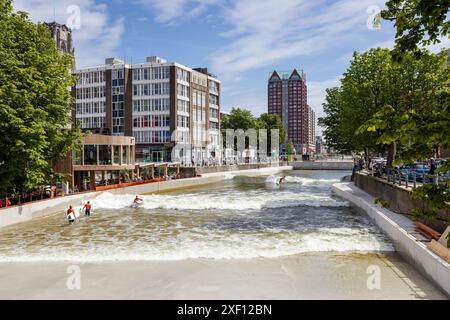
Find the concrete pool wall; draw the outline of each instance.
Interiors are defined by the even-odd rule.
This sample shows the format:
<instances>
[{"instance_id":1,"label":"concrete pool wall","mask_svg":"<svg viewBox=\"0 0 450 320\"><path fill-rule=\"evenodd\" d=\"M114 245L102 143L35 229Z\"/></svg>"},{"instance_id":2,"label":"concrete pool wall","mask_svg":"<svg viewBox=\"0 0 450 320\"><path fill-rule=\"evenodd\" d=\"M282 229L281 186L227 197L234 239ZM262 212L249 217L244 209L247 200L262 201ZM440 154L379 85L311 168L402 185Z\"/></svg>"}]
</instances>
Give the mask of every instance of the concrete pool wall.
<instances>
[{"instance_id":1,"label":"concrete pool wall","mask_svg":"<svg viewBox=\"0 0 450 320\"><path fill-rule=\"evenodd\" d=\"M354 206L364 211L380 228L391 240L397 252L421 273L435 284L450 297L450 264L429 250L424 242L424 237L419 234L415 229L414 222L405 216L383 208L378 205L374 204L374 197L355 186L351 183L338 183L333 185L333 191L339 196L348 201Z\"/></svg>"}]
</instances>

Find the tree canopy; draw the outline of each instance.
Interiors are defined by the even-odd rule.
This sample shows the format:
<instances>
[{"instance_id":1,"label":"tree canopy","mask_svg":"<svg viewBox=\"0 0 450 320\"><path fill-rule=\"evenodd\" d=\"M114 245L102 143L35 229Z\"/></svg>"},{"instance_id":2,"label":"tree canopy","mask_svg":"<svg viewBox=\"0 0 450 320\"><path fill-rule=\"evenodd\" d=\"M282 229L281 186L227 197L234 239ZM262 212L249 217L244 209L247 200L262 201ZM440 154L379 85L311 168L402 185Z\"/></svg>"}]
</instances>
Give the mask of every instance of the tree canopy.
<instances>
[{"instance_id":1,"label":"tree canopy","mask_svg":"<svg viewBox=\"0 0 450 320\"><path fill-rule=\"evenodd\" d=\"M282 120L278 115L265 113L260 115L260 118L256 117L248 110L240 108L233 108L229 115L224 116L221 122L222 133L225 134L227 129L231 129L236 130L241 129L245 131L252 129L258 130L261 129L267 129L267 136L268 150L271 150L271 129L278 129L279 133L280 145L285 141L286 132L283 126Z\"/></svg>"},{"instance_id":2,"label":"tree canopy","mask_svg":"<svg viewBox=\"0 0 450 320\"><path fill-rule=\"evenodd\" d=\"M319 124L325 127L324 134L328 144L342 152L369 150L376 152L382 151L386 147L392 147L395 142L401 144L400 159L411 160L429 156L439 146L447 146L450 126L448 115L449 72L446 52L437 55L426 53L419 60L410 53L405 53L401 62L395 62L389 50L377 48L364 53L355 53L350 66L344 74L339 88L328 89L324 109L326 117L319 119Z\"/></svg>"},{"instance_id":3,"label":"tree canopy","mask_svg":"<svg viewBox=\"0 0 450 320\"><path fill-rule=\"evenodd\" d=\"M75 84L74 80L69 71L72 65L72 56L59 54L47 26L32 23L25 12L13 12L11 0L0 0L0 164L0 193L7 193L27 191L48 182L50 178L55 176L52 166L72 149L73 143L79 136L79 130L70 128L71 120L70 113L72 109L73 100L67 88Z\"/></svg>"},{"instance_id":4,"label":"tree canopy","mask_svg":"<svg viewBox=\"0 0 450 320\"><path fill-rule=\"evenodd\" d=\"M396 33L396 47L393 54L397 57L401 57L404 51L416 52L420 53L418 46L426 46L440 42L439 38L448 36L450 33L450 22L447 17L450 6L450 1L446 0L390 0L386 2L387 9L382 11L381 15L385 20L395 21Z\"/></svg>"}]
</instances>

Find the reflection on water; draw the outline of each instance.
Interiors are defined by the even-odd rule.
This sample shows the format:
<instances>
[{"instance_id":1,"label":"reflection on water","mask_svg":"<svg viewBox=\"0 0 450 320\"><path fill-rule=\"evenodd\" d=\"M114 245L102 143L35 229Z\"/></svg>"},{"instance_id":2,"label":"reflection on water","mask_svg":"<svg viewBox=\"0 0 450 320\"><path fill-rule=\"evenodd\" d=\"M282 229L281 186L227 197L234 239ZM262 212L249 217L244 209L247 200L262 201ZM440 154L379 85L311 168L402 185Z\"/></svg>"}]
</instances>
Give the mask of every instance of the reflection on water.
<instances>
[{"instance_id":1,"label":"reflection on water","mask_svg":"<svg viewBox=\"0 0 450 320\"><path fill-rule=\"evenodd\" d=\"M199 257L220 259L227 258L273 257L304 252L325 251L355 251L368 252L393 250L389 241L369 220L366 216L352 211L346 202L331 195L331 186L347 173L340 172L290 171L277 176L263 177L249 177L237 176L216 184L169 193L142 196L146 204L140 208L130 207L134 195L118 196L106 193L92 201L94 213L90 218L83 218L75 225L67 226L64 212L48 217L0 230L0 261L76 260L81 261L185 259ZM279 187L278 182L282 175L287 175L287 181Z\"/></svg>"}]
</instances>

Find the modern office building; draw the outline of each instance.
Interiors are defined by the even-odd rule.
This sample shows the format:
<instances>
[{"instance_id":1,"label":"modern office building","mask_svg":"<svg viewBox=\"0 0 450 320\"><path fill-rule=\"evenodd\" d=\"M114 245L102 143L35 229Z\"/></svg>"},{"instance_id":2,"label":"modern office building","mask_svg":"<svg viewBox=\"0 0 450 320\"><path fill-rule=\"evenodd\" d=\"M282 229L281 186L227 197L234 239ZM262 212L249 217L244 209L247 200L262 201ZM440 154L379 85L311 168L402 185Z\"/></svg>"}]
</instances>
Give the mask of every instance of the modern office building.
<instances>
[{"instance_id":1,"label":"modern office building","mask_svg":"<svg viewBox=\"0 0 450 320\"><path fill-rule=\"evenodd\" d=\"M148 57L145 63L131 65L115 58L106 59L104 65L76 70L74 74L78 76L78 82L72 93L76 96L76 105L73 116L80 124L82 129L97 133L118 136L134 136L136 140L136 158L138 162L159 162L166 161L199 162L216 155L208 153L207 146L219 145L220 141L220 81L205 68L193 69L175 62L169 62L158 57ZM171 158L172 149L175 145L174 138L178 143L187 146L178 155L176 160Z\"/></svg>"},{"instance_id":2,"label":"modern office building","mask_svg":"<svg viewBox=\"0 0 450 320\"><path fill-rule=\"evenodd\" d=\"M303 71L299 71L295 69L291 71L274 71L269 75L268 86L268 113L279 115L282 121L287 134L282 148L285 149L289 140L293 141L297 153L306 154L311 154L315 152L315 115L311 108L307 105L307 92L306 77Z\"/></svg>"}]
</instances>

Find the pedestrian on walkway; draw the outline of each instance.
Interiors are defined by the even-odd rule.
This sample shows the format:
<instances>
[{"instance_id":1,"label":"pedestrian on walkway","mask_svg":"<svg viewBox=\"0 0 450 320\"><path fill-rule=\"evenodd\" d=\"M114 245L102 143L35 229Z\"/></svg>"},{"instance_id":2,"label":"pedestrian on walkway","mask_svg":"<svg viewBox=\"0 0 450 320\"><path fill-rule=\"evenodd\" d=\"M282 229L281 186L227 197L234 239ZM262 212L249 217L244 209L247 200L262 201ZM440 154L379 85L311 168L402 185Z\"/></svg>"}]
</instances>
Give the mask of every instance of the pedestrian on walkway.
<instances>
[{"instance_id":1,"label":"pedestrian on walkway","mask_svg":"<svg viewBox=\"0 0 450 320\"><path fill-rule=\"evenodd\" d=\"M435 174L435 170L437 169L436 163L434 158L431 158L430 161L430 169L428 173L428 174L433 175Z\"/></svg>"}]
</instances>

